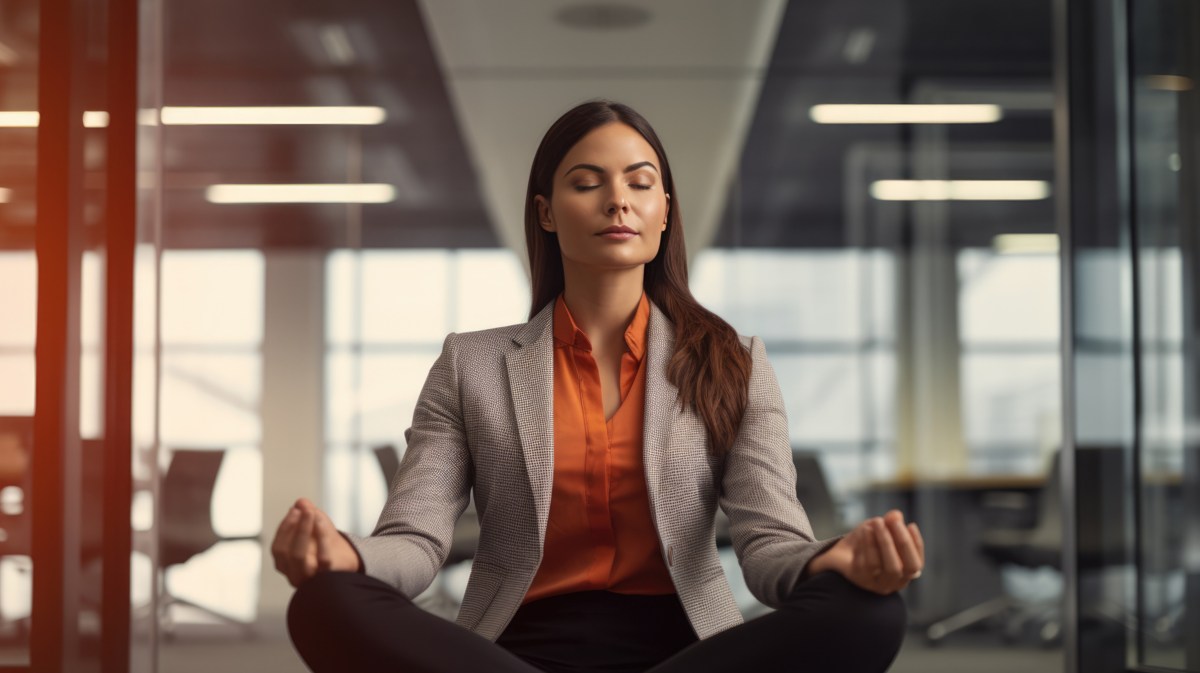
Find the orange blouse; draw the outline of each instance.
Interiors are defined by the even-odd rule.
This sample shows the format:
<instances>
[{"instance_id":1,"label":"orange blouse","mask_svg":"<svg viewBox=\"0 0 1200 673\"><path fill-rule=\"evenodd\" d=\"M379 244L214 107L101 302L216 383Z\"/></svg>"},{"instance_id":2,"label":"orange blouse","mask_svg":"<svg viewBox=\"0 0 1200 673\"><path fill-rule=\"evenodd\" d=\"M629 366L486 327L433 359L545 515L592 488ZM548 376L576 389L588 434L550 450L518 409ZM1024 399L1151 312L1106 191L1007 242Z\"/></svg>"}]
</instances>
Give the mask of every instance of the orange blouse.
<instances>
[{"instance_id":1,"label":"orange blouse","mask_svg":"<svg viewBox=\"0 0 1200 673\"><path fill-rule=\"evenodd\" d=\"M579 329L560 294L553 313L554 355L554 471L552 493L542 562L523 603L554 595L600 589L622 594L658 595L675 593L675 588L661 554L659 539L651 516L643 463L643 439L646 335L650 312L649 302L644 293L625 335L627 350L622 359L620 373L620 406L612 418L606 421L599 374L587 336Z\"/></svg>"}]
</instances>

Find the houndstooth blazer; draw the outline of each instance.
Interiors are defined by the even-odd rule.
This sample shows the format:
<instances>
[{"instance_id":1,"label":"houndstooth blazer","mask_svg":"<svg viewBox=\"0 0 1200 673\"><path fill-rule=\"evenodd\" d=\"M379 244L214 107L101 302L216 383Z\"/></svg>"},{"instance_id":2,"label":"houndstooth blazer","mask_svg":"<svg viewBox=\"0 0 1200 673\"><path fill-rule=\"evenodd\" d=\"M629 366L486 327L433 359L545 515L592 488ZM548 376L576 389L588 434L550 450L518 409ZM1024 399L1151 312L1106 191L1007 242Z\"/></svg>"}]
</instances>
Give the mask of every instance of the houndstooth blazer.
<instances>
[{"instance_id":1,"label":"houndstooth blazer","mask_svg":"<svg viewBox=\"0 0 1200 673\"><path fill-rule=\"evenodd\" d=\"M541 562L552 489L553 467L553 301L526 324L448 336L419 397L404 456L376 528L369 537L346 534L361 556L365 572L392 585L411 599L428 587L447 556L455 523L468 504L472 487L480 520L480 538L457 623L493 641L502 633L520 605ZM674 332L671 321L652 303L649 325L644 428L644 463L650 504L664 559L694 630L702 639L742 623L713 541L717 502L729 518L734 547L750 592L763 603L777 607L798 582L806 562L836 540L816 541L795 491L795 475L782 396L761 340L742 338L753 359L748 405L734 446L723 460L711 456L706 447L706 430L697 414L679 408L676 388L667 380L666 367L673 350Z\"/></svg>"}]
</instances>

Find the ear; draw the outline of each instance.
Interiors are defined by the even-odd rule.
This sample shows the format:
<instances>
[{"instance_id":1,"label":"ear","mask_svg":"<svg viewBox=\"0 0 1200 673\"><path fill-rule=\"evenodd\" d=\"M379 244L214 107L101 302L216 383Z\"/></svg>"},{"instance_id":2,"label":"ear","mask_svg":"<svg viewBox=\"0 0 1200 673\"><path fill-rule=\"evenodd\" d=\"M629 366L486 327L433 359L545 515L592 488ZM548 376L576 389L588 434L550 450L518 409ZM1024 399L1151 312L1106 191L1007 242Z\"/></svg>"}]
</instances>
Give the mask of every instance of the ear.
<instances>
[{"instance_id":1,"label":"ear","mask_svg":"<svg viewBox=\"0 0 1200 673\"><path fill-rule=\"evenodd\" d=\"M543 195L535 195L535 204L537 209L539 225L547 232L555 232L556 228L553 221L549 202Z\"/></svg>"},{"instance_id":2,"label":"ear","mask_svg":"<svg viewBox=\"0 0 1200 673\"><path fill-rule=\"evenodd\" d=\"M668 193L666 193L665 196L667 200L667 213L669 214L670 209L670 205L671 195ZM663 228L665 230L668 221L664 219Z\"/></svg>"}]
</instances>

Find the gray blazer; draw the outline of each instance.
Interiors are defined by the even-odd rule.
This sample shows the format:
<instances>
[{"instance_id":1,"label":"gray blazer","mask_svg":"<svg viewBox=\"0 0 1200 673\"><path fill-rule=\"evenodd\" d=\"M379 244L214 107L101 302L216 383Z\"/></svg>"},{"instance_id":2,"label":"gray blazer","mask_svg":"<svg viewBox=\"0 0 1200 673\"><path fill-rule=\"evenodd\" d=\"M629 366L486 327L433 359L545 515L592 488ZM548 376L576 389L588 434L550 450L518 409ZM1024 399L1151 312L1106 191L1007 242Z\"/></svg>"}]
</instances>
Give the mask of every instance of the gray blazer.
<instances>
[{"instance_id":1,"label":"gray blazer","mask_svg":"<svg viewBox=\"0 0 1200 673\"><path fill-rule=\"evenodd\" d=\"M429 586L447 556L455 523L468 504L472 487L481 525L478 547L457 623L494 641L513 617L532 582L542 557L553 479L553 301L526 324L448 336L419 397L404 456L376 528L370 537L346 535L361 556L365 571L413 598ZM698 415L678 407L677 390L667 379L666 367L674 347L672 322L652 303L649 319L644 432L644 461L650 506L664 558L681 601L698 637L706 638L743 622L719 560L713 536L717 502L728 517L734 546L750 592L765 604L778 607L798 582L806 563L836 540L816 541L805 513L797 499L787 420L779 387L761 340L742 338L754 358L747 407L735 445L724 459L713 458L706 449L706 431Z\"/></svg>"}]
</instances>

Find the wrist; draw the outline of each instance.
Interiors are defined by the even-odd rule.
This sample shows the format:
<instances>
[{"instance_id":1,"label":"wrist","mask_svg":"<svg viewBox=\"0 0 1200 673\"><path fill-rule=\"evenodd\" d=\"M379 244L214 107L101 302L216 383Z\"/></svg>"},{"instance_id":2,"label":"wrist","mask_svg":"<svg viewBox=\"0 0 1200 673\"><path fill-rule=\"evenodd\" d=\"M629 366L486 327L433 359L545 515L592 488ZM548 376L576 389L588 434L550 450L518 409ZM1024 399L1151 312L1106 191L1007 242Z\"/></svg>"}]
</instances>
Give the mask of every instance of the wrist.
<instances>
[{"instance_id":1,"label":"wrist","mask_svg":"<svg viewBox=\"0 0 1200 673\"><path fill-rule=\"evenodd\" d=\"M840 572L841 541L824 550L812 558L808 563L803 573L803 577L809 577L825 571L835 571Z\"/></svg>"}]
</instances>

